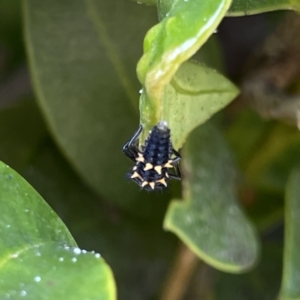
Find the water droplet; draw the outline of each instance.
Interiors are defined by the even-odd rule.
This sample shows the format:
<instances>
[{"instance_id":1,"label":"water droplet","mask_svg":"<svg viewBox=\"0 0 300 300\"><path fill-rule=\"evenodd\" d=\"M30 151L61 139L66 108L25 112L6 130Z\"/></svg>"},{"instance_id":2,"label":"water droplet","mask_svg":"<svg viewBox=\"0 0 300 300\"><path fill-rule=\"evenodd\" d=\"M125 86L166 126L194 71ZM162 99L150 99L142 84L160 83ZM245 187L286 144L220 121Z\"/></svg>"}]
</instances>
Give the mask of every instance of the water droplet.
<instances>
[{"instance_id":1,"label":"water droplet","mask_svg":"<svg viewBox=\"0 0 300 300\"><path fill-rule=\"evenodd\" d=\"M73 252L78 255L79 253L80 255L81 251L79 248L75 248L74 247Z\"/></svg>"},{"instance_id":2,"label":"water droplet","mask_svg":"<svg viewBox=\"0 0 300 300\"><path fill-rule=\"evenodd\" d=\"M72 260L72 262L77 262L77 258L73 257Z\"/></svg>"},{"instance_id":3,"label":"water droplet","mask_svg":"<svg viewBox=\"0 0 300 300\"><path fill-rule=\"evenodd\" d=\"M23 290L20 292L21 297L22 296L26 296L27 294L27 292Z\"/></svg>"},{"instance_id":4,"label":"water droplet","mask_svg":"<svg viewBox=\"0 0 300 300\"><path fill-rule=\"evenodd\" d=\"M36 276L35 278L34 276L34 281L36 282L40 282L41 281L41 277L40 276Z\"/></svg>"},{"instance_id":5,"label":"water droplet","mask_svg":"<svg viewBox=\"0 0 300 300\"><path fill-rule=\"evenodd\" d=\"M82 253L85 254L88 252L85 250L81 250Z\"/></svg>"},{"instance_id":6,"label":"water droplet","mask_svg":"<svg viewBox=\"0 0 300 300\"><path fill-rule=\"evenodd\" d=\"M144 89L140 89L139 92L139 94L142 94L143 90Z\"/></svg>"},{"instance_id":7,"label":"water droplet","mask_svg":"<svg viewBox=\"0 0 300 300\"><path fill-rule=\"evenodd\" d=\"M95 256L96 258L100 258L102 256L98 253L96 253Z\"/></svg>"},{"instance_id":8,"label":"water droplet","mask_svg":"<svg viewBox=\"0 0 300 300\"><path fill-rule=\"evenodd\" d=\"M64 261L64 259L65 258L61 257L59 259L60 262Z\"/></svg>"}]
</instances>

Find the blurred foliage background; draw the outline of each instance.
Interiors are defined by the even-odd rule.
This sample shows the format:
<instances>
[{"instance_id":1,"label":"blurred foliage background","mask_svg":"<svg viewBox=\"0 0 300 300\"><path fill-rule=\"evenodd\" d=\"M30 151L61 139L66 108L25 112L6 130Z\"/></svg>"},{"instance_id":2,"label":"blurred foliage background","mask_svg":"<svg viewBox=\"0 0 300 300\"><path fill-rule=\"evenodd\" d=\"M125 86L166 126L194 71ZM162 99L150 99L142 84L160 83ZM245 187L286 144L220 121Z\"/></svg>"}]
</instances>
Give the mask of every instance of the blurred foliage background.
<instances>
[{"instance_id":1,"label":"blurred foliage background","mask_svg":"<svg viewBox=\"0 0 300 300\"><path fill-rule=\"evenodd\" d=\"M168 299L265 300L277 299L281 286L284 237L284 196L297 199L297 184L292 184L299 174L292 175L287 191L286 185L292 170L298 165L300 156L300 136L297 128L281 121L282 117L265 118L259 109L251 109L244 96L243 88L249 64L265 41L285 18L287 13L280 11L236 18L225 18L205 45L194 56L207 66L217 70L241 88L241 96L214 117L212 123L217 124L218 132L208 126L194 140L190 139L183 152L189 157L182 166L186 171L191 164L205 170L215 169L210 177L191 177L188 182L208 180L202 188L209 194L200 204L192 207L193 211L201 211L204 218L223 219L225 223L229 217L237 222L230 225L227 232L219 231L220 235L241 251L250 251L254 244L248 244L243 232L234 231L246 218L238 214L226 215L224 210L205 210L218 195L213 194L217 188L229 197L235 198L257 230L261 252L259 259L245 274L229 274L221 271L214 257L212 263L206 264L184 247L177 237L162 227L176 232L189 247L194 235L186 239L172 228L177 221L176 214L163 222L170 199L182 197L180 183L173 183L167 192L150 194L140 190L124 177L131 164L121 153L122 146L131 136L139 124L138 104L140 85L136 77L136 65L142 54L143 38L150 27L157 23L156 7L138 4L131 0L113 1L90 1L87 8L83 6L83 1L64 1L60 6L66 10L55 11L57 5L50 1L42 1L0 0L0 159L21 174L43 197L63 220L81 248L100 252L111 267L116 279L119 299ZM297 286L298 279L288 266L297 264L299 257L285 252L286 265L284 269L288 284ZM221 175L229 158L235 161L235 174L232 179ZM295 75L284 87L294 95L299 89L299 77ZM209 240L210 229L200 232L202 244L207 244L210 251L215 240ZM300 294L291 295L281 299L300 299ZM191 194L196 193L196 183L188 187ZM97 11L99 17L91 27L90 20L94 18ZM209 153L214 153L212 164L208 165ZM173 297L171 290L179 287L179 293ZM290 239L297 227L289 227ZM295 212L300 205L290 200ZM210 144L210 134L219 138ZM233 184L236 192L226 189ZM188 222L189 212L181 222ZM274 5L280 7L280 3L269 1ZM210 193L208 184L214 182ZM24 52L27 44L27 58Z\"/></svg>"}]
</instances>

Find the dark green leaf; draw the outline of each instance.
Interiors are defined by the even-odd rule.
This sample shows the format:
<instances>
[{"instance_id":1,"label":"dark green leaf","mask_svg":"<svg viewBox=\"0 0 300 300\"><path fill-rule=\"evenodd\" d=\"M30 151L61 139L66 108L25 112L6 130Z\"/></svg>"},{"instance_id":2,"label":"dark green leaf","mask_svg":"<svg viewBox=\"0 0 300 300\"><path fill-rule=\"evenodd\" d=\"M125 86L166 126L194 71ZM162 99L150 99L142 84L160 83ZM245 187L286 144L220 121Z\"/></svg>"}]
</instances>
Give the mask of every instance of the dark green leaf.
<instances>
[{"instance_id":1,"label":"dark green leaf","mask_svg":"<svg viewBox=\"0 0 300 300\"><path fill-rule=\"evenodd\" d=\"M219 132L210 125L204 125L191 134L184 150L185 157L182 168L184 175L183 188L183 200L172 201L165 218L164 226L178 235L186 245L207 263L221 270L232 272L240 272L252 267L258 257L258 243L255 230L242 211L237 202L235 187L235 170L231 154L225 142Z\"/></svg>"},{"instance_id":2,"label":"dark green leaf","mask_svg":"<svg viewBox=\"0 0 300 300\"><path fill-rule=\"evenodd\" d=\"M127 0L117 1L70 0L66 1L54 0L24 0L25 34L32 76L38 99L55 138L66 156L78 172L90 186L105 198L144 215L150 212L159 211L153 202L165 206L160 196L156 201L139 191L138 187L126 180L125 175L132 163L122 155L122 146L132 136L138 125L138 115L132 106L137 106L139 85L136 78L134 66L141 51L140 46L144 32L151 25L151 19L155 18L154 10Z\"/></svg>"},{"instance_id":3,"label":"dark green leaf","mask_svg":"<svg viewBox=\"0 0 300 300\"><path fill-rule=\"evenodd\" d=\"M271 11L277 10L290 9L300 11L300 1L298 0L234 0L227 14L230 16L237 16L255 14Z\"/></svg>"}]
</instances>

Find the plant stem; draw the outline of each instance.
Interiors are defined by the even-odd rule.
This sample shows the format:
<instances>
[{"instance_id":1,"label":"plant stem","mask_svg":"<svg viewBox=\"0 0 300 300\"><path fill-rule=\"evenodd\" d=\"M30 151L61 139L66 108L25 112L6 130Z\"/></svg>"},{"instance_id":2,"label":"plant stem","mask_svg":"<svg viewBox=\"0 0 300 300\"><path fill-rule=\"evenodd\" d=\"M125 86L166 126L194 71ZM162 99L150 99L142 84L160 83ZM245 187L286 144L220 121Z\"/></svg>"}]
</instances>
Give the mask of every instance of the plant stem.
<instances>
[{"instance_id":1,"label":"plant stem","mask_svg":"<svg viewBox=\"0 0 300 300\"><path fill-rule=\"evenodd\" d=\"M199 263L199 258L185 246L186 245L181 244L177 255L175 259L175 262L168 276L163 289L160 299L163 300L181 300L184 296L189 286L190 281Z\"/></svg>"}]
</instances>

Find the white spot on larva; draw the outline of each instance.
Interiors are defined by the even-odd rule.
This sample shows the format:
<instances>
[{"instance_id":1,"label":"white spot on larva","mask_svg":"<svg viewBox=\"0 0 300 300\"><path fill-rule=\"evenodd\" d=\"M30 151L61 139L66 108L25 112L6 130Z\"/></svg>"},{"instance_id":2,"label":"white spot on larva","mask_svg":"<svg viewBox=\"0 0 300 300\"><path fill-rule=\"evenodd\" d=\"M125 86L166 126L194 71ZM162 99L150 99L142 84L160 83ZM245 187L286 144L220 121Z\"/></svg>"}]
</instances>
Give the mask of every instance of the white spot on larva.
<instances>
[{"instance_id":1,"label":"white spot on larva","mask_svg":"<svg viewBox=\"0 0 300 300\"><path fill-rule=\"evenodd\" d=\"M158 128L161 130L167 130L168 128L168 123L165 121L164 120L160 121L157 125L157 129Z\"/></svg>"},{"instance_id":2,"label":"white spot on larva","mask_svg":"<svg viewBox=\"0 0 300 300\"><path fill-rule=\"evenodd\" d=\"M96 253L95 256L96 258L100 258L102 256L98 253Z\"/></svg>"},{"instance_id":3,"label":"white spot on larva","mask_svg":"<svg viewBox=\"0 0 300 300\"><path fill-rule=\"evenodd\" d=\"M72 260L72 262L77 262L77 258L73 257Z\"/></svg>"},{"instance_id":4,"label":"white spot on larva","mask_svg":"<svg viewBox=\"0 0 300 300\"><path fill-rule=\"evenodd\" d=\"M11 226L12 225L8 224L7 223L6 228L10 228Z\"/></svg>"},{"instance_id":5,"label":"white spot on larva","mask_svg":"<svg viewBox=\"0 0 300 300\"><path fill-rule=\"evenodd\" d=\"M41 253L40 252L36 252L36 256L41 256Z\"/></svg>"},{"instance_id":6,"label":"white spot on larva","mask_svg":"<svg viewBox=\"0 0 300 300\"><path fill-rule=\"evenodd\" d=\"M41 277L40 276L36 276L35 278L34 276L34 281L36 282L40 282L41 281Z\"/></svg>"},{"instance_id":7,"label":"white spot on larva","mask_svg":"<svg viewBox=\"0 0 300 300\"><path fill-rule=\"evenodd\" d=\"M73 250L74 254L78 254L77 255L81 253L81 250L78 248L74 248Z\"/></svg>"},{"instance_id":8,"label":"white spot on larva","mask_svg":"<svg viewBox=\"0 0 300 300\"><path fill-rule=\"evenodd\" d=\"M64 259L65 258L61 257L59 259L60 262L64 261Z\"/></svg>"},{"instance_id":9,"label":"white spot on larva","mask_svg":"<svg viewBox=\"0 0 300 300\"><path fill-rule=\"evenodd\" d=\"M88 252L85 250L81 250L82 253L85 254Z\"/></svg>"},{"instance_id":10,"label":"white spot on larva","mask_svg":"<svg viewBox=\"0 0 300 300\"><path fill-rule=\"evenodd\" d=\"M17 258L18 257L18 253L15 253L11 255L11 258Z\"/></svg>"}]
</instances>

